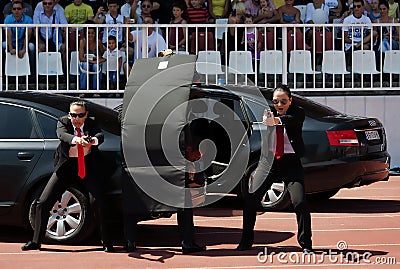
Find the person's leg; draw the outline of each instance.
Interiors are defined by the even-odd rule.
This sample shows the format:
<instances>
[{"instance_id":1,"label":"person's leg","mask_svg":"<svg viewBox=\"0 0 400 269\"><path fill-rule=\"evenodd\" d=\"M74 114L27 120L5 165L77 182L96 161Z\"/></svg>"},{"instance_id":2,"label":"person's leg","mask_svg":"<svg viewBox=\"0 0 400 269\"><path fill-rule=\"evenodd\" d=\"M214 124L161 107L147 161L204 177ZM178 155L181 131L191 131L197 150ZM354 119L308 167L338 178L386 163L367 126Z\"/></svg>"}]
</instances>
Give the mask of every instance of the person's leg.
<instances>
[{"instance_id":1,"label":"person's leg","mask_svg":"<svg viewBox=\"0 0 400 269\"><path fill-rule=\"evenodd\" d=\"M193 214L193 210L190 208L186 208L184 209L178 210L177 215L178 228L179 230L181 241L183 244L190 245L194 242L194 229Z\"/></svg>"},{"instance_id":2,"label":"person's leg","mask_svg":"<svg viewBox=\"0 0 400 269\"><path fill-rule=\"evenodd\" d=\"M86 90L87 88L87 72L84 72L88 70L88 66L87 62L81 62L80 65L82 70L79 70L80 75L79 80L79 84L80 90ZM83 70L85 71L82 71Z\"/></svg>"},{"instance_id":3,"label":"person's leg","mask_svg":"<svg viewBox=\"0 0 400 269\"><path fill-rule=\"evenodd\" d=\"M294 209L296 215L298 227L298 233L297 238L298 242L303 249L307 249L312 250L312 242L311 238L312 234L311 229L311 217L310 212L305 196L304 184L302 182L294 181L287 184L288 189Z\"/></svg>"},{"instance_id":4,"label":"person's leg","mask_svg":"<svg viewBox=\"0 0 400 269\"><path fill-rule=\"evenodd\" d=\"M92 83L93 81L93 89L96 90L98 89L98 85L102 85L100 84L101 76L101 72L97 73L99 74L93 74ZM91 71L94 72L98 72L98 68L100 68L99 65L95 64L93 64L91 68Z\"/></svg>"},{"instance_id":5,"label":"person's leg","mask_svg":"<svg viewBox=\"0 0 400 269\"><path fill-rule=\"evenodd\" d=\"M48 182L39 198L36 202L35 219L33 240L32 241L40 245L44 239L46 231L46 227L48 223L49 216L49 212L54 204L66 189L65 185L62 180L58 177L56 173L53 174Z\"/></svg>"}]
</instances>

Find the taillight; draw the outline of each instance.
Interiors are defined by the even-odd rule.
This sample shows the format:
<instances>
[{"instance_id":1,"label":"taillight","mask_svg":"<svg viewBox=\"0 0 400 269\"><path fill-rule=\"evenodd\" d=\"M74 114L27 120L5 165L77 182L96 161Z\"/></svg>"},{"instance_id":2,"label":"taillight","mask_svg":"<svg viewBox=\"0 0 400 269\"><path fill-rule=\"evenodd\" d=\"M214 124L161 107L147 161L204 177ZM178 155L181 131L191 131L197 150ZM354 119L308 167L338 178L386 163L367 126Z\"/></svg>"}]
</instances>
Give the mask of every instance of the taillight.
<instances>
[{"instance_id":1,"label":"taillight","mask_svg":"<svg viewBox=\"0 0 400 269\"><path fill-rule=\"evenodd\" d=\"M331 146L358 146L359 144L356 134L354 130L339 130L335 131L326 131L329 142Z\"/></svg>"}]
</instances>

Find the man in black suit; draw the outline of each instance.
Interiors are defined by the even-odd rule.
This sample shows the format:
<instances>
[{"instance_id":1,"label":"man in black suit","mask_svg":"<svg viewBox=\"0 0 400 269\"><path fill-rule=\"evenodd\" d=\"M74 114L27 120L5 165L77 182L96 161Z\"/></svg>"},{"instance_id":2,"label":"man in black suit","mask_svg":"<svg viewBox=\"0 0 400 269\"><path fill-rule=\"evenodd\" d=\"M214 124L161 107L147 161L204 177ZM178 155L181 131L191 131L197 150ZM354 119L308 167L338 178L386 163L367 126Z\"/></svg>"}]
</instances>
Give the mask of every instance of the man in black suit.
<instances>
[{"instance_id":1,"label":"man in black suit","mask_svg":"<svg viewBox=\"0 0 400 269\"><path fill-rule=\"evenodd\" d=\"M262 155L254 174L250 176L248 184L245 181L243 185L248 190L245 194L245 203L243 213L243 228L241 242L236 249L241 251L250 249L254 240L254 227L256 219L256 212L264 195L273 182L283 180L288 190L294 210L296 214L298 226L298 234L297 239L304 253L312 253L311 226L311 220L310 211L305 199L304 180L304 173L300 158L304 155L305 149L302 134L302 128L305 117L304 109L292 104L291 90L285 85L281 85L274 89L273 98L274 110L266 113L263 118L263 123L268 126L275 126L276 130L275 145L273 152L274 156L272 165L269 173L265 167L269 163L262 161ZM262 182L256 190L249 190L249 186L256 182ZM264 147L267 142L263 141Z\"/></svg>"},{"instance_id":2,"label":"man in black suit","mask_svg":"<svg viewBox=\"0 0 400 269\"><path fill-rule=\"evenodd\" d=\"M67 188L73 184L81 184L92 194L99 206L99 212L101 224L101 232L104 251L113 253L114 249L110 243L103 209L104 207L102 175L100 169L102 167L100 153L98 149L99 145L104 142L104 136L101 129L94 120L88 117L87 104L83 101L75 101L70 104L70 109L69 114L60 118L57 124L57 135L60 139L60 143L56 151L55 158L55 169L36 204L34 235L32 240L22 246L22 250L35 250L40 248L46 232L46 227L49 217L49 211L57 200Z\"/></svg>"}]
</instances>

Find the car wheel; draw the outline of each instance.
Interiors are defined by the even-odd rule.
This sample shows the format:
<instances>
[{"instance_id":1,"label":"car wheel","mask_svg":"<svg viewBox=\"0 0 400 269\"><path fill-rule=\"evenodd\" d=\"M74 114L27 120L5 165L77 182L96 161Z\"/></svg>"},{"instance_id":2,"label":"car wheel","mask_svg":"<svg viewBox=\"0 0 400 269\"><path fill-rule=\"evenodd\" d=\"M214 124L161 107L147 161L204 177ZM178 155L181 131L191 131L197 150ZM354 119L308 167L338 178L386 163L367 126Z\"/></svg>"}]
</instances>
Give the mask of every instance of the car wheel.
<instances>
[{"instance_id":1,"label":"car wheel","mask_svg":"<svg viewBox=\"0 0 400 269\"><path fill-rule=\"evenodd\" d=\"M287 210L291 208L291 203L290 196L287 189L286 185L282 182L274 182L268 190L262 199L260 206L261 206L262 210L267 211L282 211ZM241 193L242 199L246 199L248 192L248 179L254 172L256 168L258 163L254 163L249 166L246 172L241 184Z\"/></svg>"},{"instance_id":2,"label":"car wheel","mask_svg":"<svg viewBox=\"0 0 400 269\"><path fill-rule=\"evenodd\" d=\"M76 188L71 187L61 195L50 211L49 219L47 224L46 239L51 242L58 243L74 243L82 241L91 235L95 227L92 219L93 215L90 207L89 198ZM36 198L31 204L29 212L29 220L32 227L34 229Z\"/></svg>"},{"instance_id":3,"label":"car wheel","mask_svg":"<svg viewBox=\"0 0 400 269\"><path fill-rule=\"evenodd\" d=\"M334 190L318 193L312 194L308 194L306 198L312 201L323 200L327 200L329 199L338 193L339 189L335 190Z\"/></svg>"}]
</instances>

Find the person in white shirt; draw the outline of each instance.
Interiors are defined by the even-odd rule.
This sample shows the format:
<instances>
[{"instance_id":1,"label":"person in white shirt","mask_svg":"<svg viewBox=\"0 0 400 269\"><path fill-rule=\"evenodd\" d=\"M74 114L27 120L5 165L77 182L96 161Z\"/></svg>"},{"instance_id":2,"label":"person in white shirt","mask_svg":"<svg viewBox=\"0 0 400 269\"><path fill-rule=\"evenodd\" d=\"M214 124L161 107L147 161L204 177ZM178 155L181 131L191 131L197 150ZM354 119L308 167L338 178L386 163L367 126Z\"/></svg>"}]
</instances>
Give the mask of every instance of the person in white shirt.
<instances>
[{"instance_id":1,"label":"person in white shirt","mask_svg":"<svg viewBox=\"0 0 400 269\"><path fill-rule=\"evenodd\" d=\"M143 30L135 30L129 33L128 37L129 41L135 43L134 50L134 59L157 57L158 53L162 51L167 49L166 42L162 35L161 35L154 30L154 27L143 27ZM154 20L151 16L147 16L143 18L144 24L154 24Z\"/></svg>"},{"instance_id":2,"label":"person in white shirt","mask_svg":"<svg viewBox=\"0 0 400 269\"><path fill-rule=\"evenodd\" d=\"M362 49L367 50L371 49L371 37L372 39L371 30L371 26L343 26L344 31L345 51L348 52L353 48L353 50L358 50ZM354 0L353 5L353 14L348 16L344 19L343 24L358 24L356 25L365 24L371 24L371 19L363 14L364 6L364 2L361 0Z\"/></svg>"},{"instance_id":3,"label":"person in white shirt","mask_svg":"<svg viewBox=\"0 0 400 269\"><path fill-rule=\"evenodd\" d=\"M114 36L109 36L108 39L108 48L104 53L102 57L104 59L107 61L107 69L109 85L109 89L117 89L117 84L119 80L118 78L120 70L122 63L122 53L124 52L119 51L117 47L116 37Z\"/></svg>"}]
</instances>

